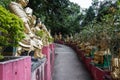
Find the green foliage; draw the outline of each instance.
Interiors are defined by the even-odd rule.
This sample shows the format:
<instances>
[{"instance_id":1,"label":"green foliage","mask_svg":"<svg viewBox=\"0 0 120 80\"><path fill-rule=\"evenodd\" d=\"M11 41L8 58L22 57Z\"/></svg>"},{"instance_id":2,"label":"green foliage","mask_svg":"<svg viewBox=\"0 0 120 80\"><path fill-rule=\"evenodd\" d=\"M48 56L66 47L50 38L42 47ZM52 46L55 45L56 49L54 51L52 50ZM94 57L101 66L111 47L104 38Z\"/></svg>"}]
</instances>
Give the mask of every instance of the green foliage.
<instances>
[{"instance_id":1,"label":"green foliage","mask_svg":"<svg viewBox=\"0 0 120 80\"><path fill-rule=\"evenodd\" d=\"M4 58L5 57L1 54L2 52L2 46L0 46L0 60Z\"/></svg>"},{"instance_id":2,"label":"green foliage","mask_svg":"<svg viewBox=\"0 0 120 80\"><path fill-rule=\"evenodd\" d=\"M81 32L76 36L79 37L78 41L85 42L85 43L88 42L94 41L95 45L96 44L95 46L99 45L101 41L102 39L103 41L103 39L107 41L107 47L112 51L110 52L114 55L116 55L116 52L117 54L120 47L120 16L119 18L120 14L120 1L118 1L115 3L108 2L102 3L101 3L98 10L96 10L94 7L93 10L94 12L95 10L98 12L96 16L94 17L92 21L87 20L86 22L90 23L86 25L82 28ZM91 17L90 16L89 13L89 12L85 14L88 16L87 18ZM85 23L84 21L83 23Z\"/></svg>"},{"instance_id":3,"label":"green foliage","mask_svg":"<svg viewBox=\"0 0 120 80\"><path fill-rule=\"evenodd\" d=\"M4 57L4 56L0 55L0 60L5 58Z\"/></svg>"},{"instance_id":4,"label":"green foliage","mask_svg":"<svg viewBox=\"0 0 120 80\"><path fill-rule=\"evenodd\" d=\"M40 37L40 38L44 37L45 32L42 30L38 30L40 31L36 31L36 35Z\"/></svg>"},{"instance_id":5,"label":"green foliage","mask_svg":"<svg viewBox=\"0 0 120 80\"><path fill-rule=\"evenodd\" d=\"M39 30L38 32L37 30L35 34L40 37L40 38L44 40L45 38L46 40L47 38L48 42L53 42L55 40L53 38L46 33L47 32L43 30Z\"/></svg>"},{"instance_id":6,"label":"green foliage","mask_svg":"<svg viewBox=\"0 0 120 80\"><path fill-rule=\"evenodd\" d=\"M111 14L115 14L114 13L111 9L112 8L116 8L116 3L114 3L113 5L111 1L106 1L105 3L101 4L99 9L98 10L97 19L96 17L97 21L101 22L105 15Z\"/></svg>"},{"instance_id":7,"label":"green foliage","mask_svg":"<svg viewBox=\"0 0 120 80\"><path fill-rule=\"evenodd\" d=\"M91 5L87 11L86 10L86 15L84 16L82 26L84 26L88 25L94 20L95 16L95 14L94 9Z\"/></svg>"},{"instance_id":8,"label":"green foliage","mask_svg":"<svg viewBox=\"0 0 120 80\"><path fill-rule=\"evenodd\" d=\"M0 5L4 6L3 7L8 9L9 7L8 6L11 1L17 1L15 0L0 0Z\"/></svg>"},{"instance_id":9,"label":"green foliage","mask_svg":"<svg viewBox=\"0 0 120 80\"><path fill-rule=\"evenodd\" d=\"M40 17L42 22L44 22L44 23L47 27L47 28L51 29L51 32L53 36L56 32L58 34L59 32L64 35L67 34L72 33L79 32L80 22L79 24L80 20L80 7L76 4L72 3L68 0L50 0L52 1L46 0L30 0L29 5L27 6L29 6L34 10L34 14L38 17Z\"/></svg>"},{"instance_id":10,"label":"green foliage","mask_svg":"<svg viewBox=\"0 0 120 80\"><path fill-rule=\"evenodd\" d=\"M48 37L48 42L50 42L50 43L54 41L54 38L50 37Z\"/></svg>"},{"instance_id":11,"label":"green foliage","mask_svg":"<svg viewBox=\"0 0 120 80\"><path fill-rule=\"evenodd\" d=\"M11 13L1 6L0 7L0 34L1 32L0 41L0 46L17 46L19 41L24 38L24 32L23 34L24 26L22 20L15 15Z\"/></svg>"}]
</instances>

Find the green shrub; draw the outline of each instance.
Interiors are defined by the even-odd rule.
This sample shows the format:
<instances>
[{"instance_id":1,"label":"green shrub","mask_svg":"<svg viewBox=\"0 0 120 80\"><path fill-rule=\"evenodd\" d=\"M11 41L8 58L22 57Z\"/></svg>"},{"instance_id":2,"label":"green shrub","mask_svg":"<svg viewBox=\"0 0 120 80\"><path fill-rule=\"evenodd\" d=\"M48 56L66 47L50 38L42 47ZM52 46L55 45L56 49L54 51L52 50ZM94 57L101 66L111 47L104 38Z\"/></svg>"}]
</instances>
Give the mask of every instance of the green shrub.
<instances>
[{"instance_id":1,"label":"green shrub","mask_svg":"<svg viewBox=\"0 0 120 80\"><path fill-rule=\"evenodd\" d=\"M7 10L1 6L0 7L0 46L17 46L19 41L23 39L24 37L24 32L23 34L24 30L24 25L22 24L24 24L20 18L15 15L11 13Z\"/></svg>"},{"instance_id":2,"label":"green shrub","mask_svg":"<svg viewBox=\"0 0 120 80\"><path fill-rule=\"evenodd\" d=\"M48 33L43 30L39 30L38 32L37 30L35 34L41 38L42 39L47 39L49 43L50 42L53 42L55 40L53 38L46 34Z\"/></svg>"},{"instance_id":3,"label":"green shrub","mask_svg":"<svg viewBox=\"0 0 120 80\"><path fill-rule=\"evenodd\" d=\"M9 5L11 1L17 1L15 0L0 0L0 5L4 6L3 7L8 9L9 8L8 4Z\"/></svg>"},{"instance_id":4,"label":"green shrub","mask_svg":"<svg viewBox=\"0 0 120 80\"><path fill-rule=\"evenodd\" d=\"M43 38L45 36L45 32L43 30L39 30L38 32L37 30L35 34L41 38Z\"/></svg>"}]
</instances>

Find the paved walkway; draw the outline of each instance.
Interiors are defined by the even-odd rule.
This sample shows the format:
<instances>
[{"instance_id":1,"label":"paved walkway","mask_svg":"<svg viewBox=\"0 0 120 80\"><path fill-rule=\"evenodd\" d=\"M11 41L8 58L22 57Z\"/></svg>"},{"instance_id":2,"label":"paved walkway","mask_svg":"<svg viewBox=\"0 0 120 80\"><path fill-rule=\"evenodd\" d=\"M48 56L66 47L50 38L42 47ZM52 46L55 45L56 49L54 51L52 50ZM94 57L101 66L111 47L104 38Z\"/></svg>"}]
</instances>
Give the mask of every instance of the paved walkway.
<instances>
[{"instance_id":1,"label":"paved walkway","mask_svg":"<svg viewBox=\"0 0 120 80\"><path fill-rule=\"evenodd\" d=\"M84 67L84 66L79 60L75 54L75 53L71 48L64 45L62 45L56 44L57 48L56 46L55 53L56 54L55 61L53 76L53 79L51 80L92 80L89 74Z\"/></svg>"}]
</instances>

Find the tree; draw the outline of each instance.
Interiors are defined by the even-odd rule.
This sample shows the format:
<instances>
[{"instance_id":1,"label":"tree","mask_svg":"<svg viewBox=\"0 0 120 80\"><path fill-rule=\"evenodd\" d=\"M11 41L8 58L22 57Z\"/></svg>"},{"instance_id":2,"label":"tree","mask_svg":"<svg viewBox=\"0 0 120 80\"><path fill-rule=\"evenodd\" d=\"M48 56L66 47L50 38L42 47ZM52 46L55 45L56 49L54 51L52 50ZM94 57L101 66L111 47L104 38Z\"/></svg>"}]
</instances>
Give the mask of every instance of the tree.
<instances>
[{"instance_id":1,"label":"tree","mask_svg":"<svg viewBox=\"0 0 120 80\"><path fill-rule=\"evenodd\" d=\"M85 26L92 22L94 20L95 16L95 14L94 9L91 5L86 12L86 14L84 16L83 23L82 21L82 26Z\"/></svg>"},{"instance_id":2,"label":"tree","mask_svg":"<svg viewBox=\"0 0 120 80\"><path fill-rule=\"evenodd\" d=\"M30 0L30 2L28 6L29 6L34 10L34 14L38 17L40 17L42 22L46 25L49 30L50 28L53 36L54 34L55 33L59 33L60 31L63 35L71 33L76 33L74 32L79 31L80 19L80 7L76 4L73 3L68 0Z\"/></svg>"},{"instance_id":3,"label":"tree","mask_svg":"<svg viewBox=\"0 0 120 80\"><path fill-rule=\"evenodd\" d=\"M107 2L102 3L104 2L101 3L99 9L98 8L98 13L97 18L96 18L98 22L101 22L104 16L108 15L109 14L113 14L113 12L114 14L113 9L115 10L117 8L116 3L112 3L111 1L105 1Z\"/></svg>"},{"instance_id":4,"label":"tree","mask_svg":"<svg viewBox=\"0 0 120 80\"><path fill-rule=\"evenodd\" d=\"M17 1L15 0L0 0L0 5L4 6L3 7L8 9L9 7L8 6L11 1Z\"/></svg>"}]
</instances>

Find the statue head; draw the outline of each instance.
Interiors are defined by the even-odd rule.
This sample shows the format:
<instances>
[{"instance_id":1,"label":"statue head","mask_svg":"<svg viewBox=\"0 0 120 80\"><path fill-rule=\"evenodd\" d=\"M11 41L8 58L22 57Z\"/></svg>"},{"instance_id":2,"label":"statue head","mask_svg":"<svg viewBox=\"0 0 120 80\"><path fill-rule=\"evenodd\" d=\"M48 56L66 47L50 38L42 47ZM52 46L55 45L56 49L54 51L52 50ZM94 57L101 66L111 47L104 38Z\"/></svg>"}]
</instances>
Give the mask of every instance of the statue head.
<instances>
[{"instance_id":1,"label":"statue head","mask_svg":"<svg viewBox=\"0 0 120 80\"><path fill-rule=\"evenodd\" d=\"M25 11L27 14L27 15L31 15L32 17L33 10L29 7L27 7L26 6Z\"/></svg>"},{"instance_id":2,"label":"statue head","mask_svg":"<svg viewBox=\"0 0 120 80\"><path fill-rule=\"evenodd\" d=\"M19 3L24 7L26 7L29 1L30 0L17 0L18 4Z\"/></svg>"}]
</instances>

